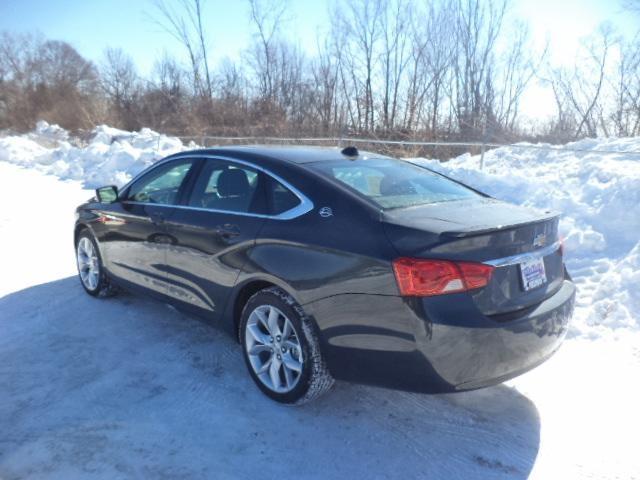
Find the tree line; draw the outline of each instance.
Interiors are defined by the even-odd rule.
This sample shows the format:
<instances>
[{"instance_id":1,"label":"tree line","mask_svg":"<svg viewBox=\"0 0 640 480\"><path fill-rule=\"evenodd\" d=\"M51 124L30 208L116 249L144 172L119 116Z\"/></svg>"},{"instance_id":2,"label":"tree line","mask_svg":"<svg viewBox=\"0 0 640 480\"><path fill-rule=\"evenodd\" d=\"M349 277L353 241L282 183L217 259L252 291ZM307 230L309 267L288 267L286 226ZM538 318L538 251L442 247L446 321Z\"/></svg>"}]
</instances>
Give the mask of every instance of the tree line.
<instances>
[{"instance_id":1,"label":"tree line","mask_svg":"<svg viewBox=\"0 0 640 480\"><path fill-rule=\"evenodd\" d=\"M76 132L103 123L132 131L146 126L164 132L182 135L259 136L363 136L389 139L514 141L528 138L558 142L589 136L640 136L640 37L626 40L605 24L581 43L574 65L551 66L545 50L534 51L526 22L514 22L508 11L508 0L336 0L330 7L328 27L317 39L317 50L313 55L303 51L285 33L291 20L286 0L247 0L247 12L253 31L251 43L238 61L224 60L213 66L211 60L211 39L203 17L204 0L154 0L152 16L168 35L182 46L186 63L165 53L147 76L140 75L131 57L121 49L106 48L102 60L96 63L82 57L71 44L37 35L2 33L0 37L0 129L29 131L40 118ZM524 92L538 81L549 85L557 107L547 120L533 124L525 122L520 108ZM627 4L631 15L638 6L633 0Z\"/></svg>"}]
</instances>

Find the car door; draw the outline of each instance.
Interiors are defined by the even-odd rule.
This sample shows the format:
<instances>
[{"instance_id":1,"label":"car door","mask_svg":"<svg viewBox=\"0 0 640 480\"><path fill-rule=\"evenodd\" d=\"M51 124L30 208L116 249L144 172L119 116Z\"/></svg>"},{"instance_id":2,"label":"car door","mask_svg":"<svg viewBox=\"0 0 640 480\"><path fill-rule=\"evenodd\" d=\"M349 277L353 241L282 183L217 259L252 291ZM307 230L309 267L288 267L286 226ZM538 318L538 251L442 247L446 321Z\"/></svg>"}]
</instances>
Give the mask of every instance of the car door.
<instances>
[{"instance_id":1,"label":"car door","mask_svg":"<svg viewBox=\"0 0 640 480\"><path fill-rule=\"evenodd\" d=\"M101 239L101 247L106 267L110 273L119 279L145 288L155 293L167 295L166 251L168 246L174 241L167 231L165 223L174 213L174 206L179 203L182 192L194 163L194 159L177 159L159 165L137 179L121 193L119 201L113 204L105 225L106 230Z\"/></svg>"},{"instance_id":2,"label":"car door","mask_svg":"<svg viewBox=\"0 0 640 480\"><path fill-rule=\"evenodd\" d=\"M169 296L177 301L196 308L209 317L215 319L224 312L227 298L246 259L247 250L252 247L259 231L265 220L266 204L264 189L265 176L256 169L243 164L220 159L205 158L197 176L191 183L192 187L182 204L167 221L166 226L168 234L177 240L167 249L167 268L169 284Z\"/></svg>"}]
</instances>

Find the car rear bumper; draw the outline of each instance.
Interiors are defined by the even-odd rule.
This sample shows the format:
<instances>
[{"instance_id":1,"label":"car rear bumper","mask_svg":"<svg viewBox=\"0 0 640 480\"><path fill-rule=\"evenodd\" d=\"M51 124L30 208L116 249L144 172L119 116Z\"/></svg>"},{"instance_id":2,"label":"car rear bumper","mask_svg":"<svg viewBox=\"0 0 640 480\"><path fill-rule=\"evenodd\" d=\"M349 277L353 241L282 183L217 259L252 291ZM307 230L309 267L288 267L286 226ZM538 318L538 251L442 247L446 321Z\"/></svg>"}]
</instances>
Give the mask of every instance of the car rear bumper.
<instances>
[{"instance_id":1,"label":"car rear bumper","mask_svg":"<svg viewBox=\"0 0 640 480\"><path fill-rule=\"evenodd\" d=\"M536 306L506 315L489 317L482 315L469 295L459 294L422 298L409 298L369 295L342 295L319 301L308 306L320 329L324 352L331 372L338 379L407 390L436 393L476 389L508 380L542 363L558 349L565 336L574 305L575 287L571 281L564 281L560 289L553 295Z\"/></svg>"},{"instance_id":2,"label":"car rear bumper","mask_svg":"<svg viewBox=\"0 0 640 480\"><path fill-rule=\"evenodd\" d=\"M509 318L484 317L475 319L474 325L468 322L457 325L442 321L434 314L433 334L430 342L421 342L419 348L430 361L434 369L457 390L468 390L502 382L535 367L547 359L558 349L566 334L568 323L573 311L575 288L573 283L565 281L560 289L552 296L533 308L524 310L521 315Z\"/></svg>"}]
</instances>

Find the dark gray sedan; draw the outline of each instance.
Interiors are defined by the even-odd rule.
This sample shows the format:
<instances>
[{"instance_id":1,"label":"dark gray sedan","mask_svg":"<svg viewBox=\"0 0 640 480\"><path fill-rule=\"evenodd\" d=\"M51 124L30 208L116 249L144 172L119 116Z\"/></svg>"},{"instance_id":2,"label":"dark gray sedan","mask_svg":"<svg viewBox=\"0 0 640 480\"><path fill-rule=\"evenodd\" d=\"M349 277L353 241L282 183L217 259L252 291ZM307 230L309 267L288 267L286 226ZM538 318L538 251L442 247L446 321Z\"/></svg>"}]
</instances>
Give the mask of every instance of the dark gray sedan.
<instances>
[{"instance_id":1,"label":"dark gray sedan","mask_svg":"<svg viewBox=\"0 0 640 480\"><path fill-rule=\"evenodd\" d=\"M231 147L178 153L157 162L120 190L110 185L97 190L96 198L78 207L74 236L81 284L90 295L105 297L123 288L146 292L227 328L240 341L250 376L265 394L283 403L303 403L328 390L336 379L421 392L447 392L474 389L504 381L530 369L547 359L561 345L573 308L575 288L565 271L556 214L535 212L497 200L431 170L396 159L346 148Z\"/></svg>"}]
</instances>

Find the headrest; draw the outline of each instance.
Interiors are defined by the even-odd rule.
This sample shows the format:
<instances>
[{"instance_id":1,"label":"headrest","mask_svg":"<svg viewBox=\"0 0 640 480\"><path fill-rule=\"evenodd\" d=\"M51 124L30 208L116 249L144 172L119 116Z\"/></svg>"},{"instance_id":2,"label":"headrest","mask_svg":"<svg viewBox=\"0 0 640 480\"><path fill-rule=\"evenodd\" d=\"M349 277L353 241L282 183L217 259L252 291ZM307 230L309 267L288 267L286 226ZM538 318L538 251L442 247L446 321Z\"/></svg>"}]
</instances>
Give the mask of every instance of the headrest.
<instances>
[{"instance_id":1,"label":"headrest","mask_svg":"<svg viewBox=\"0 0 640 480\"><path fill-rule=\"evenodd\" d=\"M240 169L229 169L222 171L218 178L217 185L217 190L219 195L224 197L235 196L242 196L247 195L250 191L250 185L245 171Z\"/></svg>"}]
</instances>

